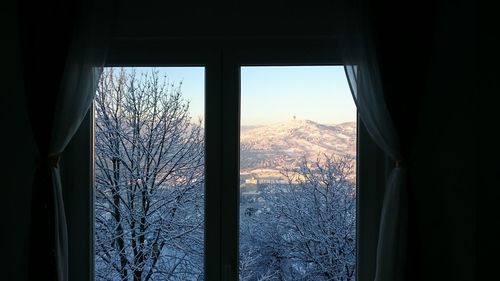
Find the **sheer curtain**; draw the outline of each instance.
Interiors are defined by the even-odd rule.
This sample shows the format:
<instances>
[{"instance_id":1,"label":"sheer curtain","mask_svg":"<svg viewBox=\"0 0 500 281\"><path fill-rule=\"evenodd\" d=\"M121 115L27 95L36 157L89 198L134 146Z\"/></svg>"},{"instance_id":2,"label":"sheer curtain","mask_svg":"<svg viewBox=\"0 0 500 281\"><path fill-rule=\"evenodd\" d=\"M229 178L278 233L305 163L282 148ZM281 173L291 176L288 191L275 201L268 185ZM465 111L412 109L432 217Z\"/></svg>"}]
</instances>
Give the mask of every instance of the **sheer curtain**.
<instances>
[{"instance_id":1,"label":"sheer curtain","mask_svg":"<svg viewBox=\"0 0 500 281\"><path fill-rule=\"evenodd\" d=\"M404 280L407 214L406 216L406 175L397 132L388 110L382 87L378 63L374 47L371 40L371 33L365 21L366 16L360 16L362 11L355 11L351 20L350 33L342 38L342 48L346 75L361 119L374 142L395 162L395 166L391 172L387 180L383 202L381 215L377 248L375 281L395 281Z\"/></svg>"},{"instance_id":2,"label":"sheer curtain","mask_svg":"<svg viewBox=\"0 0 500 281\"><path fill-rule=\"evenodd\" d=\"M68 4L55 1L45 2L43 4L27 1L19 5L20 21L20 33L23 61L24 82L31 124L39 152L33 187L30 232L30 253L29 278L43 280L68 280L68 238L62 186L59 168L59 157L76 132L90 107L105 57L107 42L107 25L103 17L106 10L102 2L97 6L97 1L84 1Z\"/></svg>"}]
</instances>

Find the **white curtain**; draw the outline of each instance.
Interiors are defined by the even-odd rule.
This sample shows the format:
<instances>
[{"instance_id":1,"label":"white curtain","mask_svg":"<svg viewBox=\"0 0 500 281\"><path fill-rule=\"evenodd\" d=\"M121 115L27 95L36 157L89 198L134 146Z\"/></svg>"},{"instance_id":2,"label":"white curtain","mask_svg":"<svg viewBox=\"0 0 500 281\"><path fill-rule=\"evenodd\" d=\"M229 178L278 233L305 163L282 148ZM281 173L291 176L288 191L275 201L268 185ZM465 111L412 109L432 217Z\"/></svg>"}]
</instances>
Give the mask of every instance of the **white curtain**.
<instances>
[{"instance_id":1,"label":"white curtain","mask_svg":"<svg viewBox=\"0 0 500 281\"><path fill-rule=\"evenodd\" d=\"M369 31L361 18L356 26L352 28L353 32L343 39L344 62L346 75L361 119L373 141L395 162L395 167L391 172L387 181L382 209L377 248L375 281L397 281L404 280L406 233L406 197L405 182L406 174L401 153L398 135L390 115L385 100L377 60Z\"/></svg>"},{"instance_id":2,"label":"white curtain","mask_svg":"<svg viewBox=\"0 0 500 281\"><path fill-rule=\"evenodd\" d=\"M77 23L64 68L59 93L56 100L49 152L52 165L50 166L54 198L55 244L56 271L58 280L68 280L68 240L66 219L63 196L63 187L61 183L58 161L60 156L79 128L92 103L99 77L102 71L107 48L107 33L106 26L101 23L90 5L93 1L89 1L86 6L82 6L79 13L81 17Z\"/></svg>"},{"instance_id":3,"label":"white curtain","mask_svg":"<svg viewBox=\"0 0 500 281\"><path fill-rule=\"evenodd\" d=\"M57 163L59 157L76 132L88 111L92 101L98 77L102 68L96 66L90 65L83 61L81 61L80 67L73 66L69 66L70 69L66 70L67 76L74 76L65 80L65 84L71 89L61 91L56 108L52 135L53 137L50 146L50 152L49 157L56 158L51 167L55 215L55 246L58 280L68 280L68 240L66 219L63 196L63 187L61 183L59 167Z\"/></svg>"}]
</instances>

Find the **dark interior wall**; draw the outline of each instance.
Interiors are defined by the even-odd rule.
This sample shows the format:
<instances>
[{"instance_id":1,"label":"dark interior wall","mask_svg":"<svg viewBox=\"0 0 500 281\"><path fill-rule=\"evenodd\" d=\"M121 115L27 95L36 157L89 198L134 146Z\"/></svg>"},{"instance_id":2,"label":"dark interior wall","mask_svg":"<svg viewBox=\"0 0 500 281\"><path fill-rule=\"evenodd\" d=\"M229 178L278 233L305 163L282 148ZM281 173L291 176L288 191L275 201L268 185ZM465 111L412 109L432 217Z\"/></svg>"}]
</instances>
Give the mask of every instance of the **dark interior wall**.
<instances>
[{"instance_id":1,"label":"dark interior wall","mask_svg":"<svg viewBox=\"0 0 500 281\"><path fill-rule=\"evenodd\" d=\"M200 1L196 0L182 1L168 1L148 0L139 2L131 0L118 1L113 10L115 15L114 36L120 38L134 38L209 37L213 38L248 37L296 37L331 36L336 28L335 22L341 15L339 7L341 1L296 1L284 0L268 1L264 0L248 1L239 0L235 1Z\"/></svg>"},{"instance_id":2,"label":"dark interior wall","mask_svg":"<svg viewBox=\"0 0 500 281\"><path fill-rule=\"evenodd\" d=\"M478 147L480 135L484 135L479 124L487 121L481 119L476 107L479 97L478 85L479 77L477 54L477 19L475 3L467 1L454 1L439 7L432 51L430 55L430 67L423 85L425 94L423 99L413 151L413 171L412 181L416 206L416 216L414 222L416 227L421 259L420 270L422 275L420 280L476 280L476 193L479 189L477 173L482 164L478 160Z\"/></svg>"},{"instance_id":3,"label":"dark interior wall","mask_svg":"<svg viewBox=\"0 0 500 281\"><path fill-rule=\"evenodd\" d=\"M1 251L0 260L0 280L26 280L27 276L28 252L28 239L31 193L31 184L35 168L36 149L28 119L28 115L25 106L24 90L21 72L21 61L18 42L16 8L14 1L2 2L1 13L1 55L2 67L0 73L0 79L2 87L0 91L0 125L0 143L2 148L1 165L1 177L0 186L2 202L0 204L0 247Z\"/></svg>"}]
</instances>

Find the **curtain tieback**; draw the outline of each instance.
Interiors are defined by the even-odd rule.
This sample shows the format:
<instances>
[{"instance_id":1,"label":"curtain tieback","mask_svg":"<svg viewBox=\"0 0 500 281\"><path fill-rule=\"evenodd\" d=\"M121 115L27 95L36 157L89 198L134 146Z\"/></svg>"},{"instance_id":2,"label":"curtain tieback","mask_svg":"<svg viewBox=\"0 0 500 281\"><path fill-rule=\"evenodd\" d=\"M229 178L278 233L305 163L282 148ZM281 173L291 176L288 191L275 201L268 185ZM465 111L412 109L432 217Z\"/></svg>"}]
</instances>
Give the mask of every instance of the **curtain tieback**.
<instances>
[{"instance_id":1,"label":"curtain tieback","mask_svg":"<svg viewBox=\"0 0 500 281\"><path fill-rule=\"evenodd\" d=\"M401 160L395 160L395 167L399 168L400 167L403 165L403 161Z\"/></svg>"},{"instance_id":2,"label":"curtain tieback","mask_svg":"<svg viewBox=\"0 0 500 281\"><path fill-rule=\"evenodd\" d=\"M57 153L53 154L49 154L49 156L47 156L47 165L51 168L55 168L59 167L59 160L61 160L61 154ZM35 160L35 164L37 168L40 168L41 162L40 164L40 159L38 156Z\"/></svg>"},{"instance_id":3,"label":"curtain tieback","mask_svg":"<svg viewBox=\"0 0 500 281\"><path fill-rule=\"evenodd\" d=\"M60 158L60 154L50 154L48 157L48 161L49 167L56 168L60 167L59 166Z\"/></svg>"},{"instance_id":4,"label":"curtain tieback","mask_svg":"<svg viewBox=\"0 0 500 281\"><path fill-rule=\"evenodd\" d=\"M52 168L58 168L59 166L60 158L60 154L51 154L47 156L47 165ZM36 162L36 167L40 168L41 162L40 158L37 158L35 162Z\"/></svg>"}]
</instances>

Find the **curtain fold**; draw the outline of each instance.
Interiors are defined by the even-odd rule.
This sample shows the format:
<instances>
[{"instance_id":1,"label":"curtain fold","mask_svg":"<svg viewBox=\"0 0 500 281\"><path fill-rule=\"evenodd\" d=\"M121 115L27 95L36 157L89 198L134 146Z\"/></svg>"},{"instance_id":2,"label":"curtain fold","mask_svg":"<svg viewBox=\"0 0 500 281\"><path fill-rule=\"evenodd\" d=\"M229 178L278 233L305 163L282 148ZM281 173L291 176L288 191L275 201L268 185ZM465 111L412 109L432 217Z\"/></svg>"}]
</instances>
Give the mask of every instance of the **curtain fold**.
<instances>
[{"instance_id":1,"label":"curtain fold","mask_svg":"<svg viewBox=\"0 0 500 281\"><path fill-rule=\"evenodd\" d=\"M390 280L404 280L404 267L406 248L406 206L404 206L406 191L405 179L407 170L403 167L396 167L391 172L388 179L384 197L377 249L376 268L375 281Z\"/></svg>"},{"instance_id":2,"label":"curtain fold","mask_svg":"<svg viewBox=\"0 0 500 281\"><path fill-rule=\"evenodd\" d=\"M30 231L30 253L29 278L35 280L68 280L68 237L62 185L60 177L59 158L81 124L91 105L96 88L98 78L102 70L107 48L108 29L104 17L107 10L102 2L97 6L97 1L84 1L68 4L51 1L40 5L26 0L20 4L21 34L24 80L30 118L39 152L39 157L33 185L33 190Z\"/></svg>"},{"instance_id":3,"label":"curtain fold","mask_svg":"<svg viewBox=\"0 0 500 281\"><path fill-rule=\"evenodd\" d=\"M354 11L351 21L350 33L341 39L344 62L344 68L359 115L373 141L395 162L395 168L391 171L386 184L379 226L379 235L377 245L375 281L399 281L405 279L407 210L406 189L406 169L403 165L403 160L398 134L387 107L381 82L379 67L374 47L371 40L371 34L362 11Z\"/></svg>"},{"instance_id":4,"label":"curtain fold","mask_svg":"<svg viewBox=\"0 0 500 281\"><path fill-rule=\"evenodd\" d=\"M49 157L59 157L78 129L87 113L92 102L97 83L96 77L102 71L102 67L94 66L82 60L79 64L85 66L78 69L69 68L64 72L71 76L79 74L77 79L63 79L64 83L73 86L66 90L62 90L59 94L58 103L55 114L51 145L49 152ZM51 172L54 201L55 241L55 249L57 266L58 280L68 280L68 239L66 218L63 195L63 187L61 183L59 166L55 161L56 165L50 165Z\"/></svg>"}]
</instances>

